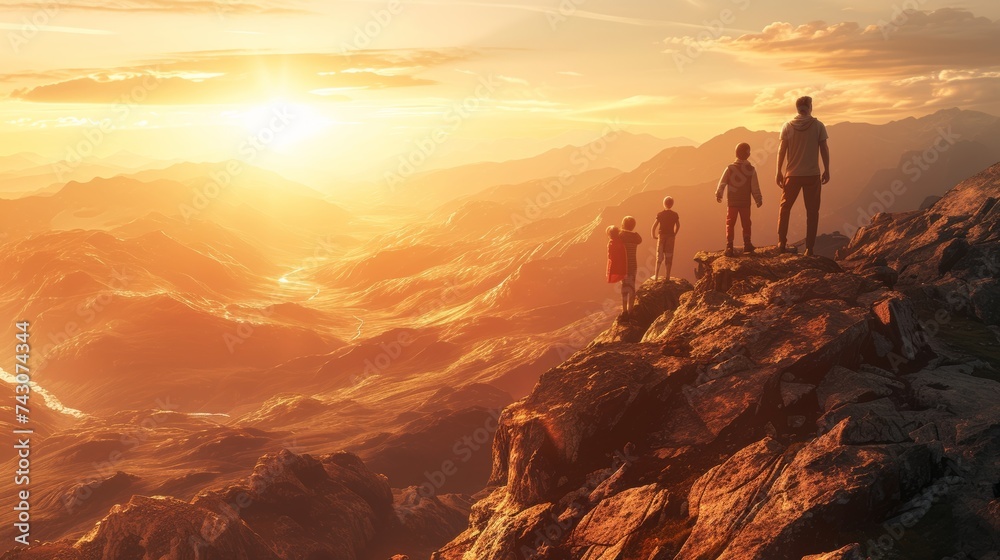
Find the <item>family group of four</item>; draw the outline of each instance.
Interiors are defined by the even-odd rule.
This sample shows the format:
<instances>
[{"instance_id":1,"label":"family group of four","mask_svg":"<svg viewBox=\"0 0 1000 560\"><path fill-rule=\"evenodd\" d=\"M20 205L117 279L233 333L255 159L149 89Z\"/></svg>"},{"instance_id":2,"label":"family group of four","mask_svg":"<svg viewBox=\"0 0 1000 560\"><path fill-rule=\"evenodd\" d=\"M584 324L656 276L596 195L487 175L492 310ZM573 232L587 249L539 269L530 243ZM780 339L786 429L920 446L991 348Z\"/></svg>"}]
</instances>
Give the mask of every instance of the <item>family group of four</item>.
<instances>
[{"instance_id":1,"label":"family group of four","mask_svg":"<svg viewBox=\"0 0 1000 560\"><path fill-rule=\"evenodd\" d=\"M777 165L776 183L782 190L778 223L779 253L786 252L787 234L791 210L801 191L807 214L806 256L812 256L817 232L822 185L830 180L828 137L826 126L812 115L812 98L802 97L796 101L797 116L783 125L781 130ZM736 148L736 160L725 168L715 193L716 200L721 204L724 192L728 203L725 256L734 256L733 245L737 218L741 223L744 243L743 252L752 255L756 249L751 242L751 201L761 208L763 200L755 167L750 163L751 145L741 142ZM621 282L623 313L627 315L633 309L636 294L637 248L643 239L635 230L637 223L634 217L626 215L620 226L608 226L608 254L607 279L609 283ZM664 210L657 214L651 229L651 236L658 240L654 278L658 280L660 265L664 265L665 278L670 278L676 234L680 231L679 215L673 210L674 199L668 195L663 201ZM821 173L820 158L824 166Z\"/></svg>"}]
</instances>

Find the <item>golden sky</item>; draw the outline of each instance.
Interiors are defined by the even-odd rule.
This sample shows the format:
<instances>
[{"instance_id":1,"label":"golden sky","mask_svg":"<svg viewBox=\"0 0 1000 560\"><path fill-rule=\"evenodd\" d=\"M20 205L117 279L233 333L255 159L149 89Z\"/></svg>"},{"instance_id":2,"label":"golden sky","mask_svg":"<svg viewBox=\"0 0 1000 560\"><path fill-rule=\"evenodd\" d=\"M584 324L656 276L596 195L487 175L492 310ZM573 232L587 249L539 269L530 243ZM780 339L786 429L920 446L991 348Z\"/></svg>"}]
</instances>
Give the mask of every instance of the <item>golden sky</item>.
<instances>
[{"instance_id":1,"label":"golden sky","mask_svg":"<svg viewBox=\"0 0 1000 560\"><path fill-rule=\"evenodd\" d=\"M493 2L473 0L311 0L254 2L237 0L88 0L50 3L1 0L0 155L28 151L65 159L82 139L92 138L94 158L124 150L161 158L220 160L248 155L247 138L259 140L254 158L276 158L339 170L331 176L376 173L398 154L432 142L435 158L500 159L516 155L518 144L545 145L596 133L614 121L630 132L704 140L733 127L776 129L791 112L795 96L813 94L817 114L827 122L854 121L881 122L956 107L1000 113L1000 4L992 0L949 2L922 0L818 1L797 3L760 0L562 0Z\"/></svg>"}]
</instances>

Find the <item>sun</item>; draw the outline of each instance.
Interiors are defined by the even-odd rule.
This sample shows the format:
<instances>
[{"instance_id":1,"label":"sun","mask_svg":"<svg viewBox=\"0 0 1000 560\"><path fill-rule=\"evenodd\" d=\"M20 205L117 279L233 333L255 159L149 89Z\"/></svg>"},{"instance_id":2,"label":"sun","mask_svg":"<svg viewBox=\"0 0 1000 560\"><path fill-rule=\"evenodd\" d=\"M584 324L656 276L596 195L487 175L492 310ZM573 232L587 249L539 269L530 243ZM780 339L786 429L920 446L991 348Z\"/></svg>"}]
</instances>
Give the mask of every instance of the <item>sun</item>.
<instances>
[{"instance_id":1,"label":"sun","mask_svg":"<svg viewBox=\"0 0 1000 560\"><path fill-rule=\"evenodd\" d=\"M313 106L305 103L288 101L280 98L271 100L238 113L238 119L248 134L255 137L268 139L267 150L282 154L292 153L304 143L315 140L335 127L337 123L336 119Z\"/></svg>"}]
</instances>

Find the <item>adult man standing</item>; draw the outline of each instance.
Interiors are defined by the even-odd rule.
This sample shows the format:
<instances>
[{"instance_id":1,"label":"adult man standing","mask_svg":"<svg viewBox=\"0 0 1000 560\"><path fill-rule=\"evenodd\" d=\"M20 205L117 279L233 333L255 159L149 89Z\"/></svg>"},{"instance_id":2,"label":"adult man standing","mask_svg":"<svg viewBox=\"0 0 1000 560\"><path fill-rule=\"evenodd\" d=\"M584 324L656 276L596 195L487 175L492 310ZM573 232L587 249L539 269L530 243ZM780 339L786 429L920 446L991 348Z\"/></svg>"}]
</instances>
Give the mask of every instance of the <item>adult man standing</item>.
<instances>
[{"instance_id":1,"label":"adult man standing","mask_svg":"<svg viewBox=\"0 0 1000 560\"><path fill-rule=\"evenodd\" d=\"M781 128L776 181L783 191L780 206L778 230L779 252L785 252L791 208L802 191L807 217L807 227L805 256L812 256L818 228L819 211L821 199L821 186L830 180L828 137L826 126L812 115L812 97L804 96L795 101L798 115ZM823 170L821 174L819 163L820 155L823 162ZM788 166L783 174L786 155Z\"/></svg>"}]
</instances>

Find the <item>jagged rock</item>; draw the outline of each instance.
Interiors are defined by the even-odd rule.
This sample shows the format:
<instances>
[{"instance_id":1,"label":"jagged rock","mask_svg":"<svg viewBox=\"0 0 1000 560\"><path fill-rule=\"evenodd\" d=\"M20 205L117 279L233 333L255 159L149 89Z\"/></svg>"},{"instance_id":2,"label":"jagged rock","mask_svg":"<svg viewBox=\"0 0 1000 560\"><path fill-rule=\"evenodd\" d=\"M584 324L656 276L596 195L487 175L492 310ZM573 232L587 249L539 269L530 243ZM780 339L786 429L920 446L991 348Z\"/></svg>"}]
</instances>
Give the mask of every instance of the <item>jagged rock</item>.
<instances>
[{"instance_id":1,"label":"jagged rock","mask_svg":"<svg viewBox=\"0 0 1000 560\"><path fill-rule=\"evenodd\" d=\"M841 548L835 551L821 554L810 555L802 557L802 560L865 560L865 556L860 545L856 543L852 543Z\"/></svg>"},{"instance_id":2,"label":"jagged rock","mask_svg":"<svg viewBox=\"0 0 1000 560\"><path fill-rule=\"evenodd\" d=\"M825 377L816 389L817 397L821 408L827 412L846 404L892 395L893 390L903 390L905 385L901 382L868 372L856 372L836 365Z\"/></svg>"},{"instance_id":3,"label":"jagged rock","mask_svg":"<svg viewBox=\"0 0 1000 560\"><path fill-rule=\"evenodd\" d=\"M1000 325L1000 281L994 278L984 278L972 281L969 285L971 307L977 317L981 318L986 323L992 325Z\"/></svg>"},{"instance_id":4,"label":"jagged rock","mask_svg":"<svg viewBox=\"0 0 1000 560\"><path fill-rule=\"evenodd\" d=\"M816 386L811 384L789 382L781 381L780 388L783 406L787 408L794 405L808 395L816 390Z\"/></svg>"},{"instance_id":5,"label":"jagged rock","mask_svg":"<svg viewBox=\"0 0 1000 560\"><path fill-rule=\"evenodd\" d=\"M897 496L908 498L929 482L933 475L932 455L922 446L911 444L897 444L881 446L861 446L843 445L841 431L847 427L846 420L833 430L809 443L795 454L771 484L758 508L754 508L752 517L729 542L718 558L730 560L746 558L785 558L805 555L816 547L832 544L843 527L890 511Z\"/></svg>"},{"instance_id":6,"label":"jagged rock","mask_svg":"<svg viewBox=\"0 0 1000 560\"><path fill-rule=\"evenodd\" d=\"M723 551L731 540L752 517L766 495L766 490L781 472L784 446L770 438L765 438L743 449L718 466L714 467L697 480L691 490L689 498L689 516L697 520L689 536L675 558L679 560L693 558L715 558Z\"/></svg>"},{"instance_id":7,"label":"jagged rock","mask_svg":"<svg viewBox=\"0 0 1000 560\"><path fill-rule=\"evenodd\" d=\"M315 555L354 560L374 541L379 528L389 524L393 516L391 491L384 477L370 472L357 456L345 452L315 458L309 455L298 455L285 450L262 456L245 482L218 491L201 493L192 502L210 511L232 511L258 535L282 558L304 558Z\"/></svg>"},{"instance_id":8,"label":"jagged rock","mask_svg":"<svg viewBox=\"0 0 1000 560\"><path fill-rule=\"evenodd\" d=\"M684 386L683 393L688 405L702 425L706 428L713 438L717 436L760 402L769 385L774 387L780 377L780 371L774 368L762 368L729 378L715 379L696 386Z\"/></svg>"},{"instance_id":9,"label":"jagged rock","mask_svg":"<svg viewBox=\"0 0 1000 560\"><path fill-rule=\"evenodd\" d=\"M581 558L611 558L619 556L626 546L630 537L643 525L656 522L669 499L669 492L655 484L627 489L601 501L581 519L568 538L567 545L573 548Z\"/></svg>"},{"instance_id":10,"label":"jagged rock","mask_svg":"<svg viewBox=\"0 0 1000 560\"><path fill-rule=\"evenodd\" d=\"M947 417L939 418L936 422L938 432L944 436L947 443L955 444L970 440L1000 425L1000 384L988 379L979 378L968 374L968 368L958 366L929 370L922 370L906 377L910 387L911 397L919 407L948 413Z\"/></svg>"},{"instance_id":11,"label":"jagged rock","mask_svg":"<svg viewBox=\"0 0 1000 560\"><path fill-rule=\"evenodd\" d=\"M899 356L893 361L897 364L915 360L920 352L926 345L926 338L922 331L916 312L911 301L902 294L898 293L893 293L872 306L872 311L876 318L875 330L893 344L893 350Z\"/></svg>"},{"instance_id":12,"label":"jagged rock","mask_svg":"<svg viewBox=\"0 0 1000 560\"><path fill-rule=\"evenodd\" d=\"M428 554L446 543L466 528L473 501L469 496L456 494L428 495L417 486L395 491L394 506L395 513L400 525L400 530L395 532L395 538L413 548L419 547Z\"/></svg>"},{"instance_id":13,"label":"jagged rock","mask_svg":"<svg viewBox=\"0 0 1000 560\"><path fill-rule=\"evenodd\" d=\"M197 559L293 560L320 557L341 560L359 560L373 544L379 532L395 524L391 492L385 478L368 470L357 456L345 452L316 457L284 451L262 455L249 478L220 490L203 492L190 502L164 497L133 496L127 504L114 506L105 518L75 543L35 547L8 554L5 558L28 560L53 558L50 553L54 546L64 558L86 560L112 558L126 560Z\"/></svg>"},{"instance_id":14,"label":"jagged rock","mask_svg":"<svg viewBox=\"0 0 1000 560\"><path fill-rule=\"evenodd\" d=\"M608 330L596 337L592 344L603 344L615 342L640 342L653 324L665 314L677 308L681 295L693 289L692 285L685 279L672 278L668 280L662 279L656 280L649 278L637 289L635 306L629 315L619 316ZM657 328L662 328L662 322Z\"/></svg>"},{"instance_id":15,"label":"jagged rock","mask_svg":"<svg viewBox=\"0 0 1000 560\"><path fill-rule=\"evenodd\" d=\"M819 299L829 300L838 299L853 303L861 293L875 289L863 277L839 273L831 273L816 269L807 269L791 277L767 285L761 295L772 305L779 304L788 305L808 300Z\"/></svg>"},{"instance_id":16,"label":"jagged rock","mask_svg":"<svg viewBox=\"0 0 1000 560\"><path fill-rule=\"evenodd\" d=\"M149 498L135 495L126 505L113 507L108 515L89 533L80 539L75 546L83 559L110 558L157 560L163 557L176 558L223 558L245 559L258 558L264 560L280 558L242 520L229 517L223 512L213 512L186 502L167 497Z\"/></svg>"},{"instance_id":17,"label":"jagged rock","mask_svg":"<svg viewBox=\"0 0 1000 560\"><path fill-rule=\"evenodd\" d=\"M863 270L862 273L864 277L872 281L880 283L889 289L892 289L899 282L899 273L893 268L886 266L876 266L878 267L868 268Z\"/></svg>"},{"instance_id":18,"label":"jagged rock","mask_svg":"<svg viewBox=\"0 0 1000 560\"><path fill-rule=\"evenodd\" d=\"M694 260L698 263L704 265L706 273L699 281L700 288L729 293L735 296L750 294L770 283L791 277L805 270L812 270L831 273L842 272L841 267L833 260L821 257L802 258L789 254L743 258L724 257L721 253L701 252L695 255Z\"/></svg>"},{"instance_id":19,"label":"jagged rock","mask_svg":"<svg viewBox=\"0 0 1000 560\"><path fill-rule=\"evenodd\" d=\"M965 287L982 279L969 276L994 253L986 241L997 234L995 205L978 213L959 211L982 199L979 187L998 190L999 167L937 202L931 210L898 217L881 213L840 253L847 257L845 269L830 259L761 253L753 257L730 258L714 252L696 255L701 277L694 289L680 296L675 308L652 318L639 344L609 343L593 346L542 376L531 395L505 410L494 446L493 491L473 507L468 530L440 551L437 559L492 560L511 558L618 560L626 558L755 560L864 558L860 535L881 534L884 524L906 514L911 505L944 482L950 469L961 469L941 506L962 528L956 532L956 548L985 556L997 547L991 529L998 526L994 490L1000 478L1000 383L971 376L973 366L946 366L950 356L933 354L943 343L925 344L935 334L922 331L913 297L945 298L937 265L947 256L946 280ZM926 297L910 291L917 279L933 286ZM970 244L964 255L956 241L945 256L941 245L957 238ZM615 461L616 450L629 448L629 460Z\"/></svg>"},{"instance_id":20,"label":"jagged rock","mask_svg":"<svg viewBox=\"0 0 1000 560\"><path fill-rule=\"evenodd\" d=\"M631 348L620 346L598 348L588 355L580 355L544 374L531 395L507 408L504 412L494 445L494 466L491 484L507 484L511 501L526 506L538 503L548 497L559 480L553 473L562 472L570 465L584 460L579 454L585 442L597 439L611 431L640 394L667 376L668 368L654 366L659 353L648 347ZM613 377L606 374L611 370L617 372ZM667 358L667 365L674 365Z\"/></svg>"},{"instance_id":21,"label":"jagged rock","mask_svg":"<svg viewBox=\"0 0 1000 560\"><path fill-rule=\"evenodd\" d=\"M879 214L870 225L859 230L846 248L840 252L841 264L846 268L864 273L864 267L879 257L884 264L900 272L896 288L908 293L926 289L938 291L934 297L954 310L977 317L988 324L1000 324L1000 314L986 301L979 305L967 305L962 301L970 293L969 287L981 283L986 284L1000 276L1000 217L995 200L1000 199L1000 163L958 184L929 208L899 215ZM992 291L993 296L980 296L987 300L997 301L995 285L986 292Z\"/></svg>"}]
</instances>

